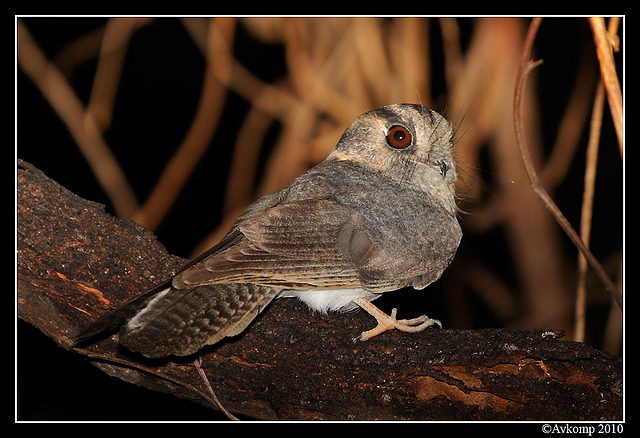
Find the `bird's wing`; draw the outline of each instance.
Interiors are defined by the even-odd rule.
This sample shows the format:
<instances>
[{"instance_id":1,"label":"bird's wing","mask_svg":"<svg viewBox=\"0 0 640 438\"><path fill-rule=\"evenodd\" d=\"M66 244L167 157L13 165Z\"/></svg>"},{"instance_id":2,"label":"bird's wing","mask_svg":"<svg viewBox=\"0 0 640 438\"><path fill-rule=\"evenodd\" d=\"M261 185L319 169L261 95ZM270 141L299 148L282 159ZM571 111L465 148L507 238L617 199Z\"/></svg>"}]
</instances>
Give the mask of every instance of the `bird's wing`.
<instances>
[{"instance_id":1,"label":"bird's wing","mask_svg":"<svg viewBox=\"0 0 640 438\"><path fill-rule=\"evenodd\" d=\"M252 283L289 289L302 289L317 288L332 289L361 287L378 293L414 284L414 279L424 274L425 260L429 260L430 254L417 253L415 249L402 244L399 235L403 233L399 226L389 226L381 233L371 229L370 222L356 209L342 205L333 198L311 197L302 200L270 206L243 219L239 220L226 240L233 243L221 247L175 276L172 284L177 290L207 284L236 283Z\"/></svg>"},{"instance_id":2,"label":"bird's wing","mask_svg":"<svg viewBox=\"0 0 640 438\"><path fill-rule=\"evenodd\" d=\"M358 214L332 200L323 198L312 198L266 208L262 213L239 221L230 234L234 243L210 253L199 262L182 271L173 278L173 286L178 289L189 288L205 284L236 283L253 283L294 289L321 288L345 288L359 286L357 267L341 234L345 226L363 221Z\"/></svg>"}]
</instances>

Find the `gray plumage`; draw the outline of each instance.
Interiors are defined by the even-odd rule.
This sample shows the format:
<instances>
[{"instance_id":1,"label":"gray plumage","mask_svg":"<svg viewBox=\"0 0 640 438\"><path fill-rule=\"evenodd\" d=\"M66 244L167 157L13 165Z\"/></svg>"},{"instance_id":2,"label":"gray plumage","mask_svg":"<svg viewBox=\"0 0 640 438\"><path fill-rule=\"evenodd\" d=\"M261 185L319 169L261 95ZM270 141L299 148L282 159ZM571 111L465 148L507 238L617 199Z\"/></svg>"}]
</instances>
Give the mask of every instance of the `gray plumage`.
<instances>
[{"instance_id":1,"label":"gray plumage","mask_svg":"<svg viewBox=\"0 0 640 438\"><path fill-rule=\"evenodd\" d=\"M263 197L248 207L219 244L173 277L171 281L143 295L86 331L83 337L125 321L120 331L119 342L126 347L150 357L191 354L228 336L238 335L275 297L297 297L319 312L352 310L361 299L371 301L382 293L410 286L420 290L438 279L452 260L461 238L461 231L457 221L454 188L456 169L452 154L452 128L442 116L420 105L401 104L384 107L365 113L355 120L326 159L281 190Z\"/></svg>"}]
</instances>

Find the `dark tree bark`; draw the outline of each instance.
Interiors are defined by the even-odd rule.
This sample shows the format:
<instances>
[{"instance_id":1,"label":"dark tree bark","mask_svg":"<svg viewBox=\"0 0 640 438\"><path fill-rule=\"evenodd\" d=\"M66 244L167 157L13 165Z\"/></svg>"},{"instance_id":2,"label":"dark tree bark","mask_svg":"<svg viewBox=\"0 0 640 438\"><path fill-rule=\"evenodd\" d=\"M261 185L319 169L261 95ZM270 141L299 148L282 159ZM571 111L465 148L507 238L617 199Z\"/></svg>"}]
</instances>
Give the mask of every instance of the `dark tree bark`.
<instances>
[{"instance_id":1,"label":"dark tree bark","mask_svg":"<svg viewBox=\"0 0 640 438\"><path fill-rule=\"evenodd\" d=\"M376 323L362 311L327 316L315 315L297 300L285 299L272 303L243 334L201 351L202 365L221 403L231 411L259 419L397 420L402 419L439 420L622 420L622 359L582 344L559 340L562 334L554 331L480 330L427 330L416 335L391 331L366 342L353 343L352 338ZM149 361L118 347L116 333L81 348L73 348L74 335L108 311L170 276L186 261L168 254L153 234L129 220L120 220L105 213L102 206L75 196L26 162L18 161L17 179L17 255L18 315L72 354L81 354L106 373L147 388L206 403L211 403L203 382L193 364L193 357Z\"/></svg>"}]
</instances>

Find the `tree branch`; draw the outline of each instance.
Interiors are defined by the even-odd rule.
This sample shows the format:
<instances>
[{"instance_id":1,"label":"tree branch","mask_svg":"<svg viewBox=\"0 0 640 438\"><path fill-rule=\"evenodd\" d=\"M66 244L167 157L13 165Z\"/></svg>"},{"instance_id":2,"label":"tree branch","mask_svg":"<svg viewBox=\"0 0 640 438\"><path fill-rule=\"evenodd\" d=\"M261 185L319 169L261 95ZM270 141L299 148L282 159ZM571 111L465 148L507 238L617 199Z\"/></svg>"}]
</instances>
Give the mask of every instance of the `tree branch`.
<instances>
[{"instance_id":1,"label":"tree branch","mask_svg":"<svg viewBox=\"0 0 640 438\"><path fill-rule=\"evenodd\" d=\"M411 335L393 331L366 342L353 343L352 339L375 322L363 312L324 316L314 314L296 300L286 299L273 302L242 335L201 351L201 363L219 400L230 411L260 419L312 419L363 420L380 419L463 420L480 419L609 420L622 419L622 360L580 343L559 341L560 333L553 331L526 332L502 329L476 330L431 330ZM72 348L72 336L103 314L164 279L186 262L168 254L153 234L129 220L121 220L108 215L100 205L75 196L26 162L19 161L17 175L17 253L18 317L35 326L72 354L81 354L105 372L126 381L184 398L210 404L211 398L190 357L150 361L119 348L115 334L83 348Z\"/></svg>"}]
</instances>

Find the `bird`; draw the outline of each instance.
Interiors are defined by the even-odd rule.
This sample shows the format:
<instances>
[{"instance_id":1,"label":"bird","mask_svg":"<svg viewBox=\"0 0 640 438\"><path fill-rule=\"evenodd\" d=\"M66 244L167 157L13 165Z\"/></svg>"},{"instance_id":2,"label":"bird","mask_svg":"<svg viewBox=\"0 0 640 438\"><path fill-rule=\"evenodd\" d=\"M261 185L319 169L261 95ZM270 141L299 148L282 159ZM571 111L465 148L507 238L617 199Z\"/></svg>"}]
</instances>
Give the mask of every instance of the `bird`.
<instances>
[{"instance_id":1,"label":"bird","mask_svg":"<svg viewBox=\"0 0 640 438\"><path fill-rule=\"evenodd\" d=\"M361 334L356 340L366 341L389 329L416 332L441 323L425 316L406 320L396 320L396 308L388 316L371 302L385 293L408 287L420 290L439 279L454 257L463 235L458 221L455 192L456 170L453 147L454 129L441 114L420 104L402 103L385 106L360 114L344 132L328 156L283 188L260 198L247 207L220 242L185 266L171 278L100 318L77 336L77 343L119 327L118 342L126 348L150 358L191 355L226 338L239 335L275 298L297 298L319 313L346 312L361 308L376 318L377 325Z\"/></svg>"}]
</instances>

